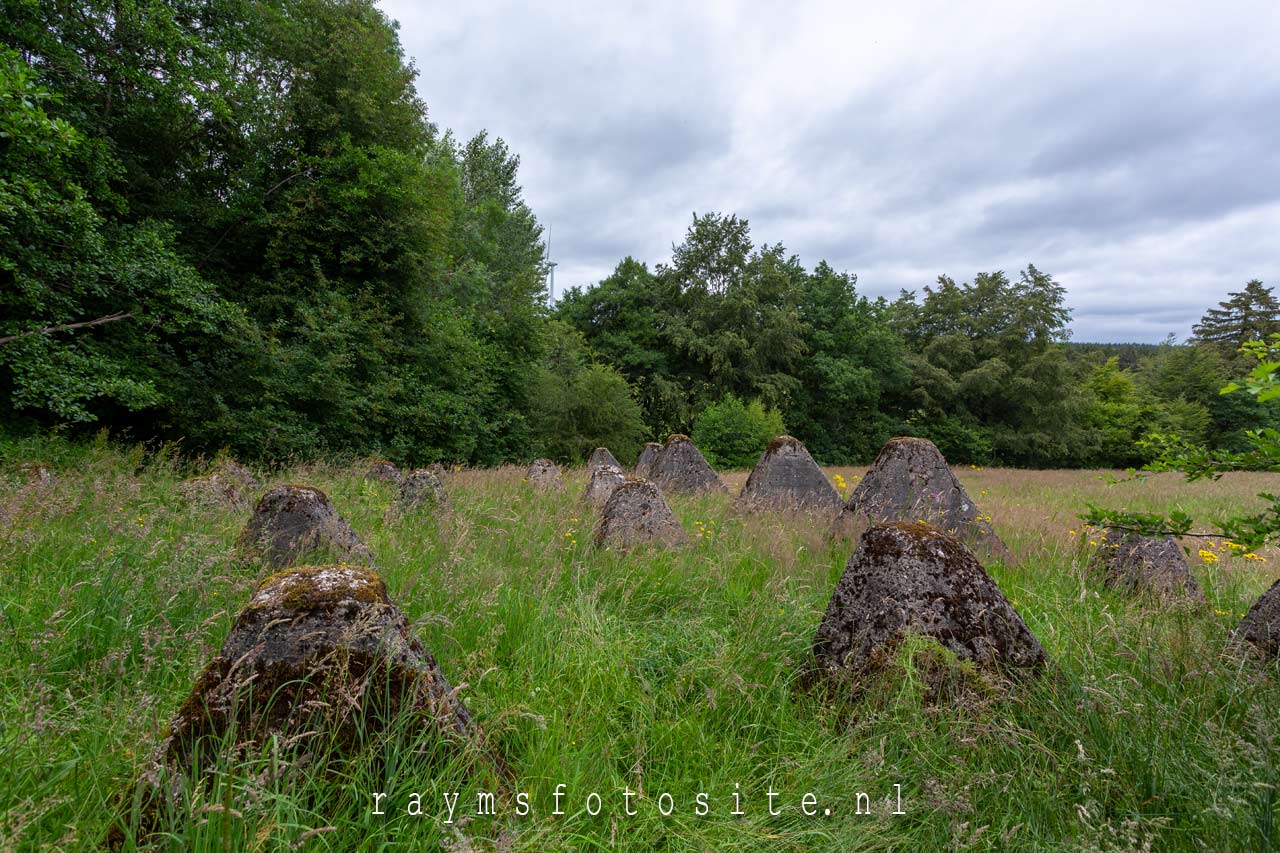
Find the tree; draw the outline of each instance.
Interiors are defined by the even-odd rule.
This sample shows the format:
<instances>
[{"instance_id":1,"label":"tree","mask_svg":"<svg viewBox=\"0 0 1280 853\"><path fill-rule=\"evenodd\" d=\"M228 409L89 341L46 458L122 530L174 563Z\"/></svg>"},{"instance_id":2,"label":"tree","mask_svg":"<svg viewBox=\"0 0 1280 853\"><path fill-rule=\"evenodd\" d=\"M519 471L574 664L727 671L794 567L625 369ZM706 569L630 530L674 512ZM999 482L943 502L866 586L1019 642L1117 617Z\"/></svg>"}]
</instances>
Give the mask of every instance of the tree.
<instances>
[{"instance_id":1,"label":"tree","mask_svg":"<svg viewBox=\"0 0 1280 853\"><path fill-rule=\"evenodd\" d=\"M1246 363L1241 360L1242 347L1248 342L1266 340L1270 335L1280 331L1280 301L1275 298L1271 288L1265 287L1259 279L1248 281L1243 291L1229 293L1227 300L1219 303L1219 307L1207 310L1200 322L1193 327L1193 343L1215 350L1227 360L1235 362L1237 366Z\"/></svg>"},{"instance_id":2,"label":"tree","mask_svg":"<svg viewBox=\"0 0 1280 853\"><path fill-rule=\"evenodd\" d=\"M672 278L655 276L645 264L627 256L618 264L613 273L588 290L573 288L567 291L557 305L556 316L578 331L594 352L619 371L636 390L650 435L661 435L679 431L691 418L688 392L676 377L677 354L671 338L672 325L679 322L679 292Z\"/></svg>"},{"instance_id":3,"label":"tree","mask_svg":"<svg viewBox=\"0 0 1280 853\"><path fill-rule=\"evenodd\" d=\"M683 242L673 246L672 264L669 270L683 291L698 290L708 293L722 295L740 281L752 248L749 223L733 215L710 213L699 216L695 211L692 223Z\"/></svg>"},{"instance_id":4,"label":"tree","mask_svg":"<svg viewBox=\"0 0 1280 853\"><path fill-rule=\"evenodd\" d=\"M0 392L14 410L41 421L93 422L113 407L132 411L159 406L167 399L157 380L164 361L163 344L178 335L210 332L235 314L174 250L172 229L154 221L130 222L123 216L124 206L100 185L84 184L82 175L110 167L111 161L88 166L82 160L105 156L72 122L48 115L59 99L37 80L36 71L15 51L0 49L0 287Z\"/></svg>"},{"instance_id":5,"label":"tree","mask_svg":"<svg viewBox=\"0 0 1280 853\"><path fill-rule=\"evenodd\" d=\"M538 452L563 461L576 462L584 460L595 447L609 447L622 462L634 460L646 433L641 409L625 379L611 366L591 362L591 355L581 336L562 322L551 321L548 360L535 371L533 395L534 406L530 416L534 445Z\"/></svg>"},{"instance_id":6,"label":"tree","mask_svg":"<svg viewBox=\"0 0 1280 853\"><path fill-rule=\"evenodd\" d=\"M775 410L768 410L758 399L746 404L734 395L728 395L722 400L710 405L700 413L695 421L691 438L714 467L742 469L754 467L771 440L786 432L781 414Z\"/></svg>"},{"instance_id":7,"label":"tree","mask_svg":"<svg viewBox=\"0 0 1280 853\"><path fill-rule=\"evenodd\" d=\"M1257 548L1280 536L1280 495L1266 493L1258 495L1265 507L1252 515L1238 515L1219 520L1213 533L1191 531L1196 521L1180 509L1166 515L1100 508L1092 505L1079 516L1086 524L1130 531L1153 536L1169 535L1225 538L1240 548ZM1247 470L1280 471L1280 430L1267 427L1247 432L1248 447L1242 451L1213 450L1189 444L1175 436L1151 434L1141 444L1156 451L1154 460L1144 467L1145 472L1178 471L1189 480L1216 479L1229 472ZM1261 404L1280 399L1280 332L1264 340L1249 341L1243 347L1243 355L1256 364L1248 375L1223 387L1220 393L1227 395L1244 390Z\"/></svg>"},{"instance_id":8,"label":"tree","mask_svg":"<svg viewBox=\"0 0 1280 853\"><path fill-rule=\"evenodd\" d=\"M38 111L48 119L49 139L1 145L0 253L16 284L0 295L0 390L42 422L92 419L148 437L181 438L193 450L228 446L241 455L272 458L344 452L381 452L405 464L443 457L490 463L528 453L532 379L545 343L541 229L520 196L517 156L482 133L461 146L429 122L392 22L369 0L172 0L148 2L14 0L0 23L4 43L16 46L32 80L5 72L4 91L26 85L28 94L6 100L6 114L22 125Z\"/></svg>"},{"instance_id":9,"label":"tree","mask_svg":"<svg viewBox=\"0 0 1280 853\"><path fill-rule=\"evenodd\" d=\"M1135 444L1142 435L1146 420L1138 388L1131 375L1120 368L1118 356L1112 356L1092 370L1085 385L1091 399L1085 413L1086 423L1099 434L1093 461L1097 464L1112 466L1132 466L1145 461Z\"/></svg>"},{"instance_id":10,"label":"tree","mask_svg":"<svg viewBox=\"0 0 1280 853\"><path fill-rule=\"evenodd\" d=\"M900 432L899 414L912 379L903 339L888 325L888 306L882 299L873 302L857 293L857 276L837 271L823 261L803 280L798 309L806 357L800 359L796 374L799 386L783 411L787 423L815 457L829 464L850 463L870 460L889 437Z\"/></svg>"},{"instance_id":11,"label":"tree","mask_svg":"<svg viewBox=\"0 0 1280 853\"><path fill-rule=\"evenodd\" d=\"M1076 371L1060 345L1069 337L1065 290L1049 276L1030 264L1013 283L1001 272L978 274L972 284L958 284L947 276L939 276L937 287L925 287L923 301L906 291L889 309L888 317L909 345L914 388L906 428L930 438L954 461L1057 466L1080 464L1086 456L1087 437L1080 425L1085 402Z\"/></svg>"}]
</instances>

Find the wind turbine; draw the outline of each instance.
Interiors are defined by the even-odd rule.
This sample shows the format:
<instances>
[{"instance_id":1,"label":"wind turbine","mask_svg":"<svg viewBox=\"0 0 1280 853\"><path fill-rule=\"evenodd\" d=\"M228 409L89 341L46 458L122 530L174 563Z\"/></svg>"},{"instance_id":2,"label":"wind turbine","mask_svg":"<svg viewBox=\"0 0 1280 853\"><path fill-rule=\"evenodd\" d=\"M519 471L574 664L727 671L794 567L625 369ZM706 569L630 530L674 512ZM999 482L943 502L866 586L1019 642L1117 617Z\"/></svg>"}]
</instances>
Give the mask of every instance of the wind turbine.
<instances>
[{"instance_id":1,"label":"wind turbine","mask_svg":"<svg viewBox=\"0 0 1280 853\"><path fill-rule=\"evenodd\" d=\"M554 278L556 263L550 260L551 256L551 225L548 224L547 232L546 249L547 262L549 271L548 275L549 295L548 308L552 307L555 300L555 278Z\"/></svg>"}]
</instances>

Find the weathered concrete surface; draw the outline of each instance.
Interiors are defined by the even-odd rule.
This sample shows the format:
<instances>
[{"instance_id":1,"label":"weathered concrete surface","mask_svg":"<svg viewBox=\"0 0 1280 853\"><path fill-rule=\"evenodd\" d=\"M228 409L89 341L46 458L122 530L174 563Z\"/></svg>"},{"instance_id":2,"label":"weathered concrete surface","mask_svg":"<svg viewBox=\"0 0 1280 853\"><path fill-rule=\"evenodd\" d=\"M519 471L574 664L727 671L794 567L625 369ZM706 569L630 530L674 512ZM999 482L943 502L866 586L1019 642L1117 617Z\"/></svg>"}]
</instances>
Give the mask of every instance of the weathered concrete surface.
<instances>
[{"instance_id":1,"label":"weathered concrete surface","mask_svg":"<svg viewBox=\"0 0 1280 853\"><path fill-rule=\"evenodd\" d=\"M378 459L371 462L366 476L370 479L394 484L398 486L402 483L403 479L402 473L395 464L387 460Z\"/></svg>"},{"instance_id":2,"label":"weathered concrete surface","mask_svg":"<svg viewBox=\"0 0 1280 853\"><path fill-rule=\"evenodd\" d=\"M558 466L549 459L537 459L530 465L526 477L527 482L539 491L563 490L565 487Z\"/></svg>"},{"instance_id":3,"label":"weathered concrete surface","mask_svg":"<svg viewBox=\"0 0 1280 853\"><path fill-rule=\"evenodd\" d=\"M1206 597L1191 572L1181 547L1171 536L1157 537L1143 536L1132 532L1107 529L1105 538L1093 553L1090 562L1093 569L1102 575L1106 585L1132 592L1147 592L1165 600L1186 599L1199 604L1206 603Z\"/></svg>"},{"instance_id":4,"label":"weathered concrete surface","mask_svg":"<svg viewBox=\"0 0 1280 853\"><path fill-rule=\"evenodd\" d=\"M769 444L757 465L750 475L738 498L738 505L744 509L801 510L835 514L841 510L844 502L802 443L793 437L784 435L776 438Z\"/></svg>"},{"instance_id":5,"label":"weathered concrete surface","mask_svg":"<svg viewBox=\"0 0 1280 853\"><path fill-rule=\"evenodd\" d=\"M637 479L653 479L653 468L658 456L662 449L662 445L655 442L648 442L643 447L640 452L632 475Z\"/></svg>"},{"instance_id":6,"label":"weathered concrete surface","mask_svg":"<svg viewBox=\"0 0 1280 853\"><path fill-rule=\"evenodd\" d=\"M214 466L211 475L216 475L224 481L231 483L242 492L253 492L261 487L261 482L248 468L229 458L224 458Z\"/></svg>"},{"instance_id":7,"label":"weathered concrete surface","mask_svg":"<svg viewBox=\"0 0 1280 853\"><path fill-rule=\"evenodd\" d=\"M686 493L727 492L726 487L688 436L673 433L657 457L652 468L653 482L665 493Z\"/></svg>"},{"instance_id":8,"label":"weathered concrete surface","mask_svg":"<svg viewBox=\"0 0 1280 853\"><path fill-rule=\"evenodd\" d=\"M250 556L260 558L274 568L284 568L295 563L304 554L322 554L339 561L368 565L372 560L370 551L340 515L324 492L311 487L300 485L284 485L270 490L258 502L239 542L241 549Z\"/></svg>"},{"instance_id":9,"label":"weathered concrete surface","mask_svg":"<svg viewBox=\"0 0 1280 853\"><path fill-rule=\"evenodd\" d=\"M617 487L604 505L594 531L593 539L597 546L625 550L634 546L652 544L676 548L688 544L689 538L656 485L648 481L631 479Z\"/></svg>"},{"instance_id":10,"label":"weathered concrete surface","mask_svg":"<svg viewBox=\"0 0 1280 853\"><path fill-rule=\"evenodd\" d=\"M923 521L955 535L999 559L1011 559L1010 552L950 469L937 447L925 438L899 437L886 442L873 464L851 495L844 513L847 519L863 519L872 524L888 521Z\"/></svg>"},{"instance_id":11,"label":"weathered concrete surface","mask_svg":"<svg viewBox=\"0 0 1280 853\"><path fill-rule=\"evenodd\" d=\"M1249 610L1233 634L1233 641L1253 646L1268 662L1275 662L1280 656L1280 580L1277 580L1259 599Z\"/></svg>"},{"instance_id":12,"label":"weathered concrete surface","mask_svg":"<svg viewBox=\"0 0 1280 853\"><path fill-rule=\"evenodd\" d=\"M447 494L440 480L428 469L417 469L404 475L399 492L399 505L401 509L408 510L432 505L435 509L447 510L450 506Z\"/></svg>"},{"instance_id":13,"label":"weathered concrete surface","mask_svg":"<svg viewBox=\"0 0 1280 853\"><path fill-rule=\"evenodd\" d=\"M150 834L158 807L166 797L177 803L185 786L200 783L215 765L218 751L241 747L253 752L275 736L288 763L315 749L336 750L340 758L352 755L408 713L423 720L417 728L464 748L477 734L467 710L433 658L411 632L405 616L390 602L382 579L367 567L343 565L297 567L266 578L239 614L218 655L207 665L170 723L164 737L122 803L127 810L136 793L143 804L140 826L115 826L107 840L113 847Z\"/></svg>"},{"instance_id":14,"label":"weathered concrete surface","mask_svg":"<svg viewBox=\"0 0 1280 853\"><path fill-rule=\"evenodd\" d=\"M601 465L592 470L591 475L584 491L584 500L594 509L599 510L605 505L616 489L622 485L627 479L620 469L609 465Z\"/></svg>"},{"instance_id":15,"label":"weathered concrete surface","mask_svg":"<svg viewBox=\"0 0 1280 853\"><path fill-rule=\"evenodd\" d=\"M597 468L603 466L613 467L620 471L624 470L623 467L609 450L604 447L598 447L591 453L586 465L588 471L593 471Z\"/></svg>"},{"instance_id":16,"label":"weathered concrete surface","mask_svg":"<svg viewBox=\"0 0 1280 853\"><path fill-rule=\"evenodd\" d=\"M1044 651L1019 615L961 541L927 524L916 522L896 522L872 526L864 534L840 578L815 637L813 655L820 672L861 671L869 666L878 652L890 652L906 635L917 634L933 638L960 658L989 669L1038 667L1046 661Z\"/></svg>"}]
</instances>

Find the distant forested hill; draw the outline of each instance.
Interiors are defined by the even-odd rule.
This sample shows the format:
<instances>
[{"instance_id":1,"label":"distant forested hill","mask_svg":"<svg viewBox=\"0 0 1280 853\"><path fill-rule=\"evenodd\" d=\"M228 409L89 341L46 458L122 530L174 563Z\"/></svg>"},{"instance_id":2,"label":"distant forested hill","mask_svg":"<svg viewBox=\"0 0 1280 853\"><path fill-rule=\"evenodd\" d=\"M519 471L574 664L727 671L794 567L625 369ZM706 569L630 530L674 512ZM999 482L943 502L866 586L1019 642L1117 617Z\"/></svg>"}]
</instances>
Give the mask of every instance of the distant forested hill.
<instances>
[{"instance_id":1,"label":"distant forested hill","mask_svg":"<svg viewBox=\"0 0 1280 853\"><path fill-rule=\"evenodd\" d=\"M1085 359L1101 357L1102 361L1113 357L1117 358L1119 366L1128 370L1136 369L1142 360L1156 355L1163 346L1176 346L1176 344L1081 342L1071 341L1066 344L1068 357L1074 359Z\"/></svg>"}]
</instances>

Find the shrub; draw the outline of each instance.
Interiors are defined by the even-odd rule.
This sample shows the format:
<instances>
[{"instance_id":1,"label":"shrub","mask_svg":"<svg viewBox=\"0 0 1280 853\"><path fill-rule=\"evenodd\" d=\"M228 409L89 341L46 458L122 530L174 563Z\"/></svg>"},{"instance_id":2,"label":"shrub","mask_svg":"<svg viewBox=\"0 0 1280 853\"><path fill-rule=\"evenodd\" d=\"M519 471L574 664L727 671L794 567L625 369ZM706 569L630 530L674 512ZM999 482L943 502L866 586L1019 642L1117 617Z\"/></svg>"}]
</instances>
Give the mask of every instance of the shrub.
<instances>
[{"instance_id":1,"label":"shrub","mask_svg":"<svg viewBox=\"0 0 1280 853\"><path fill-rule=\"evenodd\" d=\"M749 468L754 466L771 439L785 433L782 415L776 410L767 410L757 399L746 405L734 395L728 395L719 402L709 405L695 420L691 437L713 466L721 468Z\"/></svg>"},{"instance_id":2,"label":"shrub","mask_svg":"<svg viewBox=\"0 0 1280 853\"><path fill-rule=\"evenodd\" d=\"M581 368L568 377L541 367L535 385L534 406L531 418L536 443L543 453L560 461L581 462L595 447L606 446L624 463L634 460L645 432L641 409L625 379L612 367L594 364Z\"/></svg>"}]
</instances>

